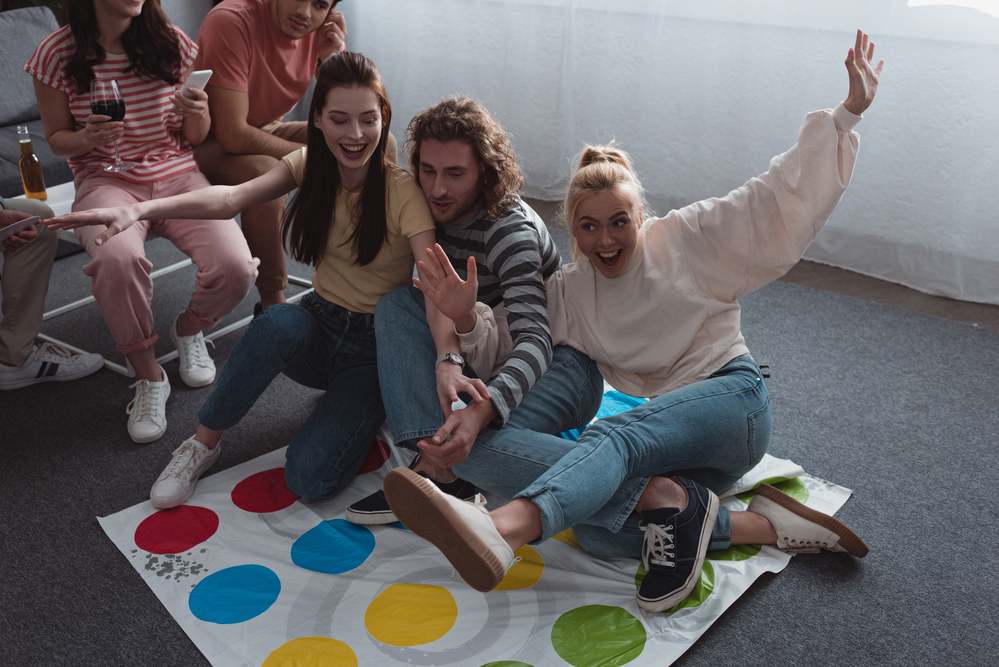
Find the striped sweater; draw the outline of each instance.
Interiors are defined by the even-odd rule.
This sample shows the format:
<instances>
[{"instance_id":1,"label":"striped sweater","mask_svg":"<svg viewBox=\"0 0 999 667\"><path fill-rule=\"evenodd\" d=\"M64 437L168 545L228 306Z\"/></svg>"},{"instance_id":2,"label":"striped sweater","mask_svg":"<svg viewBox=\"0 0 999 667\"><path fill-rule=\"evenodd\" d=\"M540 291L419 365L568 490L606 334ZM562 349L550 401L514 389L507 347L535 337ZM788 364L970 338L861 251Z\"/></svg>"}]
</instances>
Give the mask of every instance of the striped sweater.
<instances>
[{"instance_id":1,"label":"striped sweater","mask_svg":"<svg viewBox=\"0 0 999 667\"><path fill-rule=\"evenodd\" d=\"M467 278L466 263L469 256L475 257L479 285L478 300L491 306L504 304L514 350L498 374L488 382L500 425L505 422L533 385L547 370L553 356L547 308L547 296L544 281L561 266L559 253L541 218L525 203L519 200L496 218L488 217L483 211L461 225L437 225L437 240L462 279Z\"/></svg>"},{"instance_id":2,"label":"striped sweater","mask_svg":"<svg viewBox=\"0 0 999 667\"><path fill-rule=\"evenodd\" d=\"M107 53L104 61L94 67L95 77L102 80L116 79L125 102L124 135L118 142L122 161L136 163L134 170L118 173L119 177L132 182L145 183L156 181L196 168L191 147L182 132L183 117L173 113L171 100L176 88L159 79L142 79L132 72L125 73L130 65L126 55ZM43 83L66 94L69 99L69 107L77 130L84 128L91 112L89 91L81 94L65 72L65 67L75 48L75 40L68 25L43 38L25 67L25 71ZM77 184L93 170L111 164L115 159L114 144L94 148L83 155L68 159ZM174 27L183 60L176 74L181 78L192 63L197 53L197 46L179 29Z\"/></svg>"}]
</instances>

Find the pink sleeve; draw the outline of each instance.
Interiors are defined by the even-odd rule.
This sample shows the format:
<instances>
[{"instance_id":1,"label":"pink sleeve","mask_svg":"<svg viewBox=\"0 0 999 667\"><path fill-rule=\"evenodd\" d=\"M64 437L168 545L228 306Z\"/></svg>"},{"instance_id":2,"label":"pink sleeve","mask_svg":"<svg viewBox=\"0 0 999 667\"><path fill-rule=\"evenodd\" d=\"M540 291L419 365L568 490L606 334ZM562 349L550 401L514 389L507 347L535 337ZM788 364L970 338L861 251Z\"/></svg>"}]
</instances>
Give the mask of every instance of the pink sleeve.
<instances>
[{"instance_id":1,"label":"pink sleeve","mask_svg":"<svg viewBox=\"0 0 999 667\"><path fill-rule=\"evenodd\" d=\"M199 68L213 70L211 85L242 92L249 92L249 64L251 60L251 42L246 24L234 13L219 8L209 13L203 21L198 37L198 45L200 49Z\"/></svg>"},{"instance_id":2,"label":"pink sleeve","mask_svg":"<svg viewBox=\"0 0 999 667\"><path fill-rule=\"evenodd\" d=\"M23 66L23 70L45 84L67 94L74 94L73 87L66 78L63 65L64 59L71 54L74 42L67 26L52 33L43 39L36 48L28 62Z\"/></svg>"},{"instance_id":3,"label":"pink sleeve","mask_svg":"<svg viewBox=\"0 0 999 667\"><path fill-rule=\"evenodd\" d=\"M181 57L181 64L179 76L183 77L186 72L194 62L198 52L198 46L180 29L174 26L175 33L178 39Z\"/></svg>"}]
</instances>

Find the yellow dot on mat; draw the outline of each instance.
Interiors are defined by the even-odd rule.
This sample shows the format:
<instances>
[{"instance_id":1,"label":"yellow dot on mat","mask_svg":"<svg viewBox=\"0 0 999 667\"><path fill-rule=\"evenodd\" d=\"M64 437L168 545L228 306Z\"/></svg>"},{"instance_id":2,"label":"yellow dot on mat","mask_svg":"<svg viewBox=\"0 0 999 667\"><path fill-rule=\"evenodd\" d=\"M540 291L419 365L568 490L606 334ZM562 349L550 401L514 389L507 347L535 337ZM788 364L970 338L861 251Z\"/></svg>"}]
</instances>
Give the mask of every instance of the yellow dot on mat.
<instances>
[{"instance_id":1,"label":"yellow dot on mat","mask_svg":"<svg viewBox=\"0 0 999 667\"><path fill-rule=\"evenodd\" d=\"M365 612L365 625L368 631L377 641L394 646L413 646L429 643L441 638L453 627L457 618L457 606L452 594L443 587L415 584L392 584L374 599Z\"/></svg>"},{"instance_id":2,"label":"yellow dot on mat","mask_svg":"<svg viewBox=\"0 0 999 667\"><path fill-rule=\"evenodd\" d=\"M269 655L263 662L261 667L358 667L357 657L347 644L331 638L323 637L306 637L288 641Z\"/></svg>"},{"instance_id":3,"label":"yellow dot on mat","mask_svg":"<svg viewBox=\"0 0 999 667\"><path fill-rule=\"evenodd\" d=\"M568 528L553 536L554 539L574 547L581 550L582 548L572 529L573 528Z\"/></svg>"},{"instance_id":4,"label":"yellow dot on mat","mask_svg":"<svg viewBox=\"0 0 999 667\"><path fill-rule=\"evenodd\" d=\"M524 545L514 553L522 560L514 564L494 590L516 590L531 587L540 580L544 570L544 561L540 554L530 546Z\"/></svg>"}]
</instances>

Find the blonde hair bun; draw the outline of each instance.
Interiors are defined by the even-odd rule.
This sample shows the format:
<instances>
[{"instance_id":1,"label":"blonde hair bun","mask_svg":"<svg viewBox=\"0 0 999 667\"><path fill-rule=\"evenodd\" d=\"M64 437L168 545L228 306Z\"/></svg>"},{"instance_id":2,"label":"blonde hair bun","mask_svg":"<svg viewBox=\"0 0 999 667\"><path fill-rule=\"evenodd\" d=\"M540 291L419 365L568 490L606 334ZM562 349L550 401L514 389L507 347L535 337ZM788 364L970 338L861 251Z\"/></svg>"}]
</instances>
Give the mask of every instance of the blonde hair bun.
<instances>
[{"instance_id":1,"label":"blonde hair bun","mask_svg":"<svg viewBox=\"0 0 999 667\"><path fill-rule=\"evenodd\" d=\"M634 172L630 158L627 153L619 149L613 143L606 145L588 145L582 150L576 170L595 164L607 163L620 165L630 172Z\"/></svg>"}]
</instances>

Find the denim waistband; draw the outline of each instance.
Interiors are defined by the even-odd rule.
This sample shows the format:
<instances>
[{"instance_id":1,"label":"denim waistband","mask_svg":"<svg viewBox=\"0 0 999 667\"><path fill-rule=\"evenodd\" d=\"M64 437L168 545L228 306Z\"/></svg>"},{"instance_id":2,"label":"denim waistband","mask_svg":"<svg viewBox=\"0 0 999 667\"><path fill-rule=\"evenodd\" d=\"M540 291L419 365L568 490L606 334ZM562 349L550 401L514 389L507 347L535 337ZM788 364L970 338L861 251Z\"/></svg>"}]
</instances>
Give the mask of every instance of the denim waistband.
<instances>
[{"instance_id":1,"label":"denim waistband","mask_svg":"<svg viewBox=\"0 0 999 667\"><path fill-rule=\"evenodd\" d=\"M307 294L302 300L302 306L314 308L325 316L330 317L338 316L346 318L352 325L356 325L363 329L374 329L375 317L373 313L361 313L352 311L331 301L325 299L314 291Z\"/></svg>"}]
</instances>

